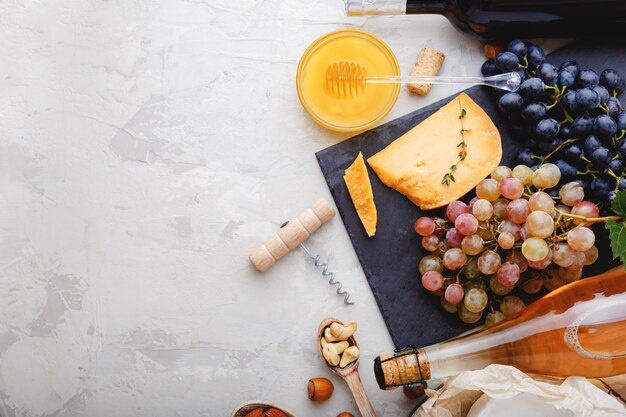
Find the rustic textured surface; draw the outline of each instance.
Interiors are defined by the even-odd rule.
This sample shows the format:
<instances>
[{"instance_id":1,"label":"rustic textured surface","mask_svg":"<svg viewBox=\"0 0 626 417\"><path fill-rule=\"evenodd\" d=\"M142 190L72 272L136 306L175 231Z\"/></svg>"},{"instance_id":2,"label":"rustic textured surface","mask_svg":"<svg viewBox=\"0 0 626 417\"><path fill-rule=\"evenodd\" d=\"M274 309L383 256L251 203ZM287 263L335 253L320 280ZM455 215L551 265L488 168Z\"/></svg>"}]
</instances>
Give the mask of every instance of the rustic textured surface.
<instances>
[{"instance_id":1,"label":"rustic textured surface","mask_svg":"<svg viewBox=\"0 0 626 417\"><path fill-rule=\"evenodd\" d=\"M341 220L335 218L313 235L308 247L324 255L358 302L355 306L345 307L300 250L290 254L265 274L256 273L247 260L248 252L321 196L331 199L313 153L346 138L318 127L303 113L294 89L296 66L302 52L318 35L347 26L371 31L390 44L406 74L420 48L428 44L447 53L445 75L476 75L482 59L480 43L459 33L441 17L393 17L347 18L341 0L280 1L276 0L14 0L0 2L0 374L0 415L4 417L224 417L243 401L264 400L287 408L300 416L335 416L343 410L358 414L345 386L324 367L314 343L319 320L330 315L359 321L358 339L363 351L363 382L380 416L406 416L413 405L399 392L378 391L371 366L373 356L394 348ZM436 86L426 98L411 97L405 88L386 122L451 94L459 87ZM332 379L337 389L330 401L316 405L306 398L307 380L318 375Z\"/></svg>"}]
</instances>

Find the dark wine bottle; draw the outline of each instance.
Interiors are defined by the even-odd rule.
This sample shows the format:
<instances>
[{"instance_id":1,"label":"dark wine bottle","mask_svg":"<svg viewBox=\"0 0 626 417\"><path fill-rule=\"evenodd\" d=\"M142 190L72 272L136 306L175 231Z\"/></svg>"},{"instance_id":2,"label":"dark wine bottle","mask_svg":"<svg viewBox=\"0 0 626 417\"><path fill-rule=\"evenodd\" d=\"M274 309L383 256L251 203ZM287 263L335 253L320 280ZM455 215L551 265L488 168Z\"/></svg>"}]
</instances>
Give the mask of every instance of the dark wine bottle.
<instances>
[{"instance_id":1,"label":"dark wine bottle","mask_svg":"<svg viewBox=\"0 0 626 417\"><path fill-rule=\"evenodd\" d=\"M442 14L461 31L486 39L537 38L541 37L552 38L607 38L617 34L626 22L626 0L450 0L438 1L416 0L345 0L348 15L387 14Z\"/></svg>"}]
</instances>

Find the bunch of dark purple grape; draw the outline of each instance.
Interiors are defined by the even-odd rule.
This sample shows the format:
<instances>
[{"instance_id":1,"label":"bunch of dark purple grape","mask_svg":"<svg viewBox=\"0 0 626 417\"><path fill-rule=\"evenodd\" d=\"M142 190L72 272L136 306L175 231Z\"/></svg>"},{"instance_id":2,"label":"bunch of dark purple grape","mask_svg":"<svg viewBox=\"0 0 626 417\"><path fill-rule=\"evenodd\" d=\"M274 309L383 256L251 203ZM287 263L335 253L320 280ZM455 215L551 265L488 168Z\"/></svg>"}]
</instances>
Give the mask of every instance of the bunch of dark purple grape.
<instances>
[{"instance_id":1,"label":"bunch of dark purple grape","mask_svg":"<svg viewBox=\"0 0 626 417\"><path fill-rule=\"evenodd\" d=\"M481 72L486 76L515 71L520 74L523 82L517 92L498 93L500 110L510 119L513 134L523 145L516 162L533 168L547 161L554 163L561 170L563 182L574 181L580 182L586 194L590 196L606 210L618 191L626 189L625 165L626 156L626 113L617 97L625 90L625 81L614 69L605 69L600 74L590 69L582 69L576 61L565 61L558 68L546 61L544 51L538 46L515 39L509 43L506 51L498 54L495 60L488 60L482 65Z\"/></svg>"}]
</instances>

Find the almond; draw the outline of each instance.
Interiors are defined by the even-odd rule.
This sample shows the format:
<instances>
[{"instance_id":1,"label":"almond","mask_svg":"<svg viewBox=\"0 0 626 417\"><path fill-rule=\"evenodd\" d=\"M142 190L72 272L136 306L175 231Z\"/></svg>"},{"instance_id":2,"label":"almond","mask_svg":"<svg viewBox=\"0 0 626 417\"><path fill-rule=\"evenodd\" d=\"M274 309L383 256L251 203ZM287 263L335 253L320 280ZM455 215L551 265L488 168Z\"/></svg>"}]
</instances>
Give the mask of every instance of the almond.
<instances>
[{"instance_id":1,"label":"almond","mask_svg":"<svg viewBox=\"0 0 626 417\"><path fill-rule=\"evenodd\" d=\"M275 408L271 408L268 410L264 412L263 417L287 417L285 413Z\"/></svg>"},{"instance_id":2,"label":"almond","mask_svg":"<svg viewBox=\"0 0 626 417\"><path fill-rule=\"evenodd\" d=\"M263 408L260 408L260 407L248 412L244 417L262 417L264 413L264 412Z\"/></svg>"}]
</instances>

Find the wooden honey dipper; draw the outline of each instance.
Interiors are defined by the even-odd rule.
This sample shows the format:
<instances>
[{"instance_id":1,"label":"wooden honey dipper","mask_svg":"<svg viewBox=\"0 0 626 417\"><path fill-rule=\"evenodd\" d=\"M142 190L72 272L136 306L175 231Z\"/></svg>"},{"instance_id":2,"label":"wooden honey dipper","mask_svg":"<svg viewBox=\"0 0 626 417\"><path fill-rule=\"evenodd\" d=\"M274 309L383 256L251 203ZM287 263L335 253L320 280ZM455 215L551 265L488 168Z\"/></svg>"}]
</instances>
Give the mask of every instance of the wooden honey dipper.
<instances>
[{"instance_id":1,"label":"wooden honey dipper","mask_svg":"<svg viewBox=\"0 0 626 417\"><path fill-rule=\"evenodd\" d=\"M313 260L316 267L321 267L323 276L329 279L329 284L337 286L336 294L343 295L345 304L353 304L354 302L349 300L350 294L342 289L342 283L336 280L333 272L328 271L328 265L320 261L320 255L312 255L302 243L325 223L334 217L336 213L335 209L324 199L320 197L312 206L301 213L296 217L284 223L276 233L249 254L249 259L253 266L260 272L264 272L271 268L277 261L299 246L304 250L307 255Z\"/></svg>"}]
</instances>

